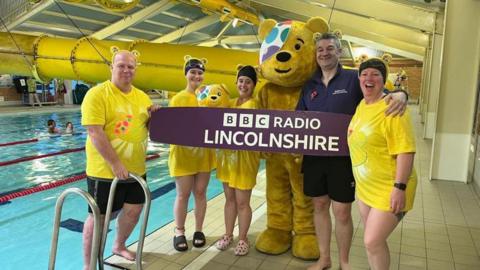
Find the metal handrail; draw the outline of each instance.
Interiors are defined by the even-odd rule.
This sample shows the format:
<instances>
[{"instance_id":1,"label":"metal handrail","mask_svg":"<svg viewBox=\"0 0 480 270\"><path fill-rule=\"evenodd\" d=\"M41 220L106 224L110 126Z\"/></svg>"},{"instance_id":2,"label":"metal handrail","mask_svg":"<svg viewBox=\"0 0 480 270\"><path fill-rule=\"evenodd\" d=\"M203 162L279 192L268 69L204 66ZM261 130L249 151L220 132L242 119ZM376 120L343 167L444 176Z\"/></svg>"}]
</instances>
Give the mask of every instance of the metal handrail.
<instances>
[{"instance_id":1,"label":"metal handrail","mask_svg":"<svg viewBox=\"0 0 480 270\"><path fill-rule=\"evenodd\" d=\"M100 243L100 230L101 226L100 221L100 211L95 201L90 194L83 190L79 188L69 188L61 193L56 203L55 210L53 237L52 238L50 256L48 269L51 270L55 269L55 265L58 241L61 213L64 201L67 195L74 193L78 194L84 198L87 202L92 210L94 221L94 233L92 242L90 264L90 270L96 270L96 261L98 254Z\"/></svg>"},{"instance_id":2,"label":"metal handrail","mask_svg":"<svg viewBox=\"0 0 480 270\"><path fill-rule=\"evenodd\" d=\"M144 191L145 196L144 213L143 223L142 223L137 247L136 258L136 270L142 270L142 256L144 241L149 214L151 201L151 196L150 191L146 182L143 178L133 173L129 173L129 178L135 179L142 187ZM116 177L112 182L110 189L109 198L105 215L105 221L102 234L99 253L98 255L100 270L103 270L104 258L103 258L106 241L111 215L113 204L114 196L116 191L116 187L119 181L123 181L117 178Z\"/></svg>"}]
</instances>

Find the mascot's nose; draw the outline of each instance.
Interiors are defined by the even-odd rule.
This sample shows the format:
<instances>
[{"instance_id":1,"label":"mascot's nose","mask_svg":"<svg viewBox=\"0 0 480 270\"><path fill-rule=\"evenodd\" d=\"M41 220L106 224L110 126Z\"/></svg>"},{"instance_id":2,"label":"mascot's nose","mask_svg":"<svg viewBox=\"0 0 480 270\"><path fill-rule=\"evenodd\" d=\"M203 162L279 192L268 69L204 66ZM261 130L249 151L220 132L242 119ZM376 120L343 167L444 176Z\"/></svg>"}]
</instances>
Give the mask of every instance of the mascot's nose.
<instances>
[{"instance_id":1,"label":"mascot's nose","mask_svg":"<svg viewBox=\"0 0 480 270\"><path fill-rule=\"evenodd\" d=\"M211 98L212 100L216 100L217 98L217 96L212 96Z\"/></svg>"},{"instance_id":2,"label":"mascot's nose","mask_svg":"<svg viewBox=\"0 0 480 270\"><path fill-rule=\"evenodd\" d=\"M281 62L287 62L291 57L291 55L287 52L281 52L276 55L276 59Z\"/></svg>"}]
</instances>

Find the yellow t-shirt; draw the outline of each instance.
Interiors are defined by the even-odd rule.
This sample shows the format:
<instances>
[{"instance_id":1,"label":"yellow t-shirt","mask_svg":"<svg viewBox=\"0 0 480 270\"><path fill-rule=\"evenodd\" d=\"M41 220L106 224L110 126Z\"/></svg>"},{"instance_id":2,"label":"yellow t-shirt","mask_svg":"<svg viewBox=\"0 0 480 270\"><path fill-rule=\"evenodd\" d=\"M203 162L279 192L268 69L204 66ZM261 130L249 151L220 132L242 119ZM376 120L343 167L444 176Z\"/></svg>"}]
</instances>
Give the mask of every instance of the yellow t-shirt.
<instances>
[{"instance_id":1,"label":"yellow t-shirt","mask_svg":"<svg viewBox=\"0 0 480 270\"><path fill-rule=\"evenodd\" d=\"M81 106L82 117L81 122L83 126L94 125L101 125L112 146L122 163L128 171L140 175L144 175L146 171L145 159L146 155L148 129L147 124L149 117L147 109L152 103L149 97L141 90L134 88L127 94L124 93L119 89L109 80L90 89L87 93ZM101 155L92 143L89 135L86 141L87 168L86 172L88 176L111 179L113 179L114 175L109 164Z\"/></svg>"},{"instance_id":2,"label":"yellow t-shirt","mask_svg":"<svg viewBox=\"0 0 480 270\"><path fill-rule=\"evenodd\" d=\"M255 151L221 149L218 151L217 162L217 178L224 183L228 183L229 187L244 190L251 190L255 186L260 160L260 152ZM231 100L230 106L231 108L254 109L259 109L259 104L257 100L253 98L239 106L236 105L238 98Z\"/></svg>"},{"instance_id":3,"label":"yellow t-shirt","mask_svg":"<svg viewBox=\"0 0 480 270\"><path fill-rule=\"evenodd\" d=\"M356 193L358 198L368 206L385 211L391 211L390 206L390 196L395 181L396 171L396 155L403 153L411 153L416 151L415 144L415 139L408 108L403 116L385 116L385 111L387 106L383 100L367 105L363 99L358 106L348 128L348 142L352 164L353 173L356 181ZM417 181L415 172L413 168L407 184L406 195L406 204L403 211L409 211L413 206Z\"/></svg>"},{"instance_id":4,"label":"yellow t-shirt","mask_svg":"<svg viewBox=\"0 0 480 270\"><path fill-rule=\"evenodd\" d=\"M215 153L215 149L196 147L174 145L172 144L170 148L168 164L171 177L177 177L197 174L200 172L210 172L215 168L216 160ZM198 107L198 102L195 94L186 90L182 90L171 99L169 106L172 107Z\"/></svg>"}]
</instances>

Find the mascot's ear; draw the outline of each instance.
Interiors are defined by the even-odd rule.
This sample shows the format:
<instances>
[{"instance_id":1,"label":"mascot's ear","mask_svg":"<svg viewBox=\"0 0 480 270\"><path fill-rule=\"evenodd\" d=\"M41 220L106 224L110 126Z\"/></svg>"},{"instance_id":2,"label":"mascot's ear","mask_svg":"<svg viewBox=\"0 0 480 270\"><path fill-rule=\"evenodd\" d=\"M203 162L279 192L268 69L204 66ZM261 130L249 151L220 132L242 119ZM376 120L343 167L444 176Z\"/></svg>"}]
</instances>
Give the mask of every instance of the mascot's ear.
<instances>
[{"instance_id":1,"label":"mascot's ear","mask_svg":"<svg viewBox=\"0 0 480 270\"><path fill-rule=\"evenodd\" d=\"M316 32L323 33L328 32L329 28L328 24L323 18L319 17L311 17L307 22L305 26L305 27L309 29L314 33L318 33Z\"/></svg>"},{"instance_id":2,"label":"mascot's ear","mask_svg":"<svg viewBox=\"0 0 480 270\"><path fill-rule=\"evenodd\" d=\"M238 64L236 68L237 72L243 68L245 66L241 64Z\"/></svg>"},{"instance_id":3,"label":"mascot's ear","mask_svg":"<svg viewBox=\"0 0 480 270\"><path fill-rule=\"evenodd\" d=\"M262 70L260 66L256 65L255 67L254 65L255 72L256 70L257 75L261 75L263 78ZM258 81L257 82L258 84Z\"/></svg>"},{"instance_id":4,"label":"mascot's ear","mask_svg":"<svg viewBox=\"0 0 480 270\"><path fill-rule=\"evenodd\" d=\"M208 62L206 58L202 58L200 59L204 65L208 63L206 62Z\"/></svg>"},{"instance_id":5,"label":"mascot's ear","mask_svg":"<svg viewBox=\"0 0 480 270\"><path fill-rule=\"evenodd\" d=\"M116 46L112 46L111 45L110 50L112 54L116 54L120 49Z\"/></svg>"},{"instance_id":6,"label":"mascot's ear","mask_svg":"<svg viewBox=\"0 0 480 270\"><path fill-rule=\"evenodd\" d=\"M185 62L190 60L192 57L190 55L186 55L185 54L184 59Z\"/></svg>"},{"instance_id":7,"label":"mascot's ear","mask_svg":"<svg viewBox=\"0 0 480 270\"><path fill-rule=\"evenodd\" d=\"M261 40L263 41L274 27L277 23L275 20L271 19L266 19L259 25L258 34Z\"/></svg>"}]
</instances>

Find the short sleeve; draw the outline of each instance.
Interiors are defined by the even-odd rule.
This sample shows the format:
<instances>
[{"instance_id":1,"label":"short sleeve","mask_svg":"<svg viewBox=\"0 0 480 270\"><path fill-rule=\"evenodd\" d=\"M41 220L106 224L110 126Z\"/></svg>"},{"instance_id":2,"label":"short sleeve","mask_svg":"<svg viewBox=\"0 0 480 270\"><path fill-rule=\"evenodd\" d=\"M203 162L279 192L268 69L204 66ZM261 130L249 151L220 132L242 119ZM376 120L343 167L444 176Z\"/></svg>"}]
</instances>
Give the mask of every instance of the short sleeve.
<instances>
[{"instance_id":1,"label":"short sleeve","mask_svg":"<svg viewBox=\"0 0 480 270\"><path fill-rule=\"evenodd\" d=\"M99 125L103 126L106 122L106 107L105 100L104 96L102 92L103 88L92 88L86 94L81 106L81 112L82 114L81 123L83 126L94 125Z\"/></svg>"},{"instance_id":2,"label":"short sleeve","mask_svg":"<svg viewBox=\"0 0 480 270\"><path fill-rule=\"evenodd\" d=\"M410 115L410 111L407 109L404 114L405 115L392 117L393 116L387 116L385 119L385 138L386 136L388 150L390 155L397 155L403 153L412 153L416 152L415 137L412 124Z\"/></svg>"},{"instance_id":3,"label":"short sleeve","mask_svg":"<svg viewBox=\"0 0 480 270\"><path fill-rule=\"evenodd\" d=\"M169 103L169 107L178 107L178 103L179 95L181 95L181 93L177 93L176 95L171 98Z\"/></svg>"}]
</instances>

